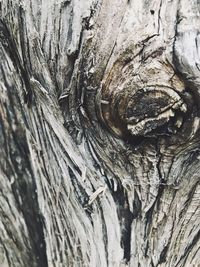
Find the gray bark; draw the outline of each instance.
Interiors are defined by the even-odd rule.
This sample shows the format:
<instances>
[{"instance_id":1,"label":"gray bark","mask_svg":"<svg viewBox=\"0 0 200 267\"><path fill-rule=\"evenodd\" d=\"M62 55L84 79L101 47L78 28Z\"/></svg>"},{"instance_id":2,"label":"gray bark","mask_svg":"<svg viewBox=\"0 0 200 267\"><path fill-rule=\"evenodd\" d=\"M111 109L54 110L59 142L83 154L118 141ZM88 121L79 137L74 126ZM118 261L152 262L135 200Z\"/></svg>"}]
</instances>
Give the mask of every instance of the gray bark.
<instances>
[{"instance_id":1,"label":"gray bark","mask_svg":"<svg viewBox=\"0 0 200 267\"><path fill-rule=\"evenodd\" d=\"M122 266L141 267L200 267L200 210L199 206L200 192L199 178L200 172L200 88L200 46L199 42L200 10L199 0L139 0L5 0L0 0L0 226L0 267L54 267L77 266L118 267Z\"/></svg>"}]
</instances>

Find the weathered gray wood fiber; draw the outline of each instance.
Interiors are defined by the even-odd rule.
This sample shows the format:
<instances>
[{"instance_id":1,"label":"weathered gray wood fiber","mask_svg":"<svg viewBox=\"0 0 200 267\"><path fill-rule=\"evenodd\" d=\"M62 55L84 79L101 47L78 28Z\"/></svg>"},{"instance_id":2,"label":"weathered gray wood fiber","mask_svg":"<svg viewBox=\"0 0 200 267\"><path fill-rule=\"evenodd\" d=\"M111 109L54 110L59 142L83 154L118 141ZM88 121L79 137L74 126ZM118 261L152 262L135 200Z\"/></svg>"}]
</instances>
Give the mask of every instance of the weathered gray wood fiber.
<instances>
[{"instance_id":1,"label":"weathered gray wood fiber","mask_svg":"<svg viewBox=\"0 0 200 267\"><path fill-rule=\"evenodd\" d=\"M0 0L0 267L118 267L122 266L141 267L200 267L200 130L200 2L196 0L62 0Z\"/></svg>"}]
</instances>

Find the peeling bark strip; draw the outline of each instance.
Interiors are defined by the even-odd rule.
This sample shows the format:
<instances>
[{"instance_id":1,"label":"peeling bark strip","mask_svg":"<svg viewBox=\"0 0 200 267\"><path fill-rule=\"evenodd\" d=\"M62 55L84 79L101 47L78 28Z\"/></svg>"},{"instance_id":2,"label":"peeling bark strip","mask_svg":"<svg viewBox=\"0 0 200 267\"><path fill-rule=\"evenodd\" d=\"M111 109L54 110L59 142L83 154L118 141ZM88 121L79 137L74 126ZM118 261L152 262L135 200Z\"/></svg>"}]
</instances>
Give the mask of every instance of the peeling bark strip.
<instances>
[{"instance_id":1,"label":"peeling bark strip","mask_svg":"<svg viewBox=\"0 0 200 267\"><path fill-rule=\"evenodd\" d=\"M199 182L200 172L200 53L199 49L200 6L198 0L149 0L84 0L0 0L0 267L67 267L119 267L123 266L140 267L200 267L200 186Z\"/></svg>"}]
</instances>

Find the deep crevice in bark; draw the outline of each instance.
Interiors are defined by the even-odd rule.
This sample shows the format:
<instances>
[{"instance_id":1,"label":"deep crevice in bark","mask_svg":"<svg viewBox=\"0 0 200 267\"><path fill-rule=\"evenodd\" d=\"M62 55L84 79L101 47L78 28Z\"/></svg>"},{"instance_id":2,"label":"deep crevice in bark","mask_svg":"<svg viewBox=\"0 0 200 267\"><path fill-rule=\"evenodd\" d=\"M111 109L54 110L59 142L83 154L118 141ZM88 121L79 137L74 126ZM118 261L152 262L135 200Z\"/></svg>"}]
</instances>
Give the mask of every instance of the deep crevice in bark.
<instances>
[{"instance_id":1,"label":"deep crevice in bark","mask_svg":"<svg viewBox=\"0 0 200 267\"><path fill-rule=\"evenodd\" d=\"M126 193L124 190L125 190L122 186L118 185L117 191L113 191L113 195L117 205L118 214L120 222L121 230L121 245L124 251L124 259L128 262L129 262L131 255L131 226L133 221L137 216L139 212L140 208L138 203L136 204L135 202L135 206L138 205L137 207L138 211L134 211L137 213L135 214L134 214L130 211Z\"/></svg>"}]
</instances>

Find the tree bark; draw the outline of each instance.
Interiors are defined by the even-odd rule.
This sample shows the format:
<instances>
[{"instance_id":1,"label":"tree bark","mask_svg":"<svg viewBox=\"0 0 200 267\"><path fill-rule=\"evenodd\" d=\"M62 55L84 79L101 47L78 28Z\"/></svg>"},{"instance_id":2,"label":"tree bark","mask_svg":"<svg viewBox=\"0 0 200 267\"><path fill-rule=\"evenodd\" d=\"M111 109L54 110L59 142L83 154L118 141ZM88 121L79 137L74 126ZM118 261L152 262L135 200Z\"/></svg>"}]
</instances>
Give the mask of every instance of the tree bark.
<instances>
[{"instance_id":1,"label":"tree bark","mask_svg":"<svg viewBox=\"0 0 200 267\"><path fill-rule=\"evenodd\" d=\"M123 266L140 267L200 267L200 210L199 206L200 192L199 178L200 172L200 69L199 0L152 0L148 1L142 0L2 0L0 4L0 183L0 267L56 267L75 266L119 267Z\"/></svg>"}]
</instances>

